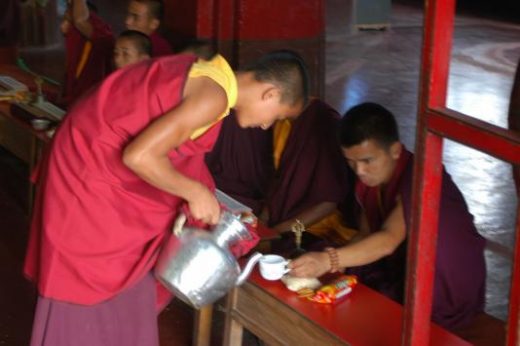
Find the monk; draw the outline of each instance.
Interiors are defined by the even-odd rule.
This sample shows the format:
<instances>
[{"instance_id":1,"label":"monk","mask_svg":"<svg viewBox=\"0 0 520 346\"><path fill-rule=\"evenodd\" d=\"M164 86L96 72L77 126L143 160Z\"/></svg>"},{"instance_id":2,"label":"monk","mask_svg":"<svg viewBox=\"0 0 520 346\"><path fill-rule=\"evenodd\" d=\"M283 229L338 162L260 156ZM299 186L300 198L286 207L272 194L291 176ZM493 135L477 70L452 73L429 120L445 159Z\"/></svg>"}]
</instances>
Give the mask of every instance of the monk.
<instances>
[{"instance_id":1,"label":"monk","mask_svg":"<svg viewBox=\"0 0 520 346\"><path fill-rule=\"evenodd\" d=\"M508 117L509 129L520 133L520 61L519 59L517 66L515 77L513 84L510 100L509 112ZM517 164L513 168L513 175L518 196L520 196L520 168Z\"/></svg>"},{"instance_id":2,"label":"monk","mask_svg":"<svg viewBox=\"0 0 520 346\"><path fill-rule=\"evenodd\" d=\"M172 48L169 42L160 35L159 31L164 12L164 5L162 0L131 0L128 7L128 10L125 22L127 29L139 31L149 36L152 42L152 56L155 57L172 54Z\"/></svg>"},{"instance_id":3,"label":"monk","mask_svg":"<svg viewBox=\"0 0 520 346\"><path fill-rule=\"evenodd\" d=\"M359 275L360 281L397 301L402 303L405 277L407 236L412 211L411 199L413 164L413 154L408 151L399 140L397 126L393 115L382 106L372 103L364 103L347 111L340 123L340 141L344 156L358 178L355 189L357 200L360 206L360 232L350 243L337 249L328 248L323 252L312 252L303 255L290 264L292 275L303 277L318 277L328 272L335 272L342 268L349 268L350 272ZM447 172L443 170L437 249L432 312L432 320L446 328L452 330L467 326L476 314L483 311L484 303L486 270L483 252L486 241L477 232L463 197Z\"/></svg>"},{"instance_id":4,"label":"monk","mask_svg":"<svg viewBox=\"0 0 520 346\"><path fill-rule=\"evenodd\" d=\"M147 59L150 59L152 54L152 46L150 38L146 35L138 31L132 30L126 30L119 35L115 43L114 52L114 64L117 69L140 62Z\"/></svg>"},{"instance_id":5,"label":"monk","mask_svg":"<svg viewBox=\"0 0 520 346\"><path fill-rule=\"evenodd\" d=\"M339 114L331 107L319 99L313 99L299 117L293 120L278 121L271 129L248 129L247 132L239 128L235 118L230 117L224 121L223 128L215 147L206 157L206 161L216 181L218 188L251 208L266 224L291 238L291 227L297 219L308 226L315 224L333 213L338 203L344 199L348 189L347 168L336 140L335 129L339 121ZM290 238L287 243L295 244Z\"/></svg>"},{"instance_id":6,"label":"monk","mask_svg":"<svg viewBox=\"0 0 520 346\"><path fill-rule=\"evenodd\" d=\"M61 25L61 30L65 37L66 67L66 73L63 91L62 99L59 103L66 107L73 103L89 89L104 79L111 71L111 59L114 43L114 37L110 27L96 14L96 9L91 3L84 0L70 0Z\"/></svg>"},{"instance_id":7,"label":"monk","mask_svg":"<svg viewBox=\"0 0 520 346\"><path fill-rule=\"evenodd\" d=\"M157 314L157 300L156 283L151 273L161 248L180 209L187 210L194 220L214 225L220 218L220 206L213 192L214 182L204 162L204 155L214 144L221 126L221 120L234 108L240 127L267 127L277 120L299 115L307 101L307 73L302 58L290 51L277 51L265 55L235 74L220 55L210 61L198 60L191 54L175 55L148 60L116 71L109 75L98 88L76 103L55 134L50 150L42 165L24 270L27 276L36 283L39 293L31 345L90 345L158 345Z\"/></svg>"},{"instance_id":8,"label":"monk","mask_svg":"<svg viewBox=\"0 0 520 346\"><path fill-rule=\"evenodd\" d=\"M344 200L349 188L347 165L344 161L335 136L340 117L336 110L324 102L318 99L313 99L309 105L297 119L278 121L273 130L273 144L275 173L266 202L263 213L263 218L268 221L268 225L282 233L291 231L293 225L298 220L305 225L311 226L319 222L335 211L339 202Z\"/></svg>"},{"instance_id":9,"label":"monk","mask_svg":"<svg viewBox=\"0 0 520 346\"><path fill-rule=\"evenodd\" d=\"M220 134L214 147L206 156L205 160L218 188L236 200L251 208L255 215L259 215L262 210L273 171L272 150L272 132L263 130L259 128L248 128L244 129L240 127L235 113L231 112L229 116L224 119Z\"/></svg>"}]
</instances>

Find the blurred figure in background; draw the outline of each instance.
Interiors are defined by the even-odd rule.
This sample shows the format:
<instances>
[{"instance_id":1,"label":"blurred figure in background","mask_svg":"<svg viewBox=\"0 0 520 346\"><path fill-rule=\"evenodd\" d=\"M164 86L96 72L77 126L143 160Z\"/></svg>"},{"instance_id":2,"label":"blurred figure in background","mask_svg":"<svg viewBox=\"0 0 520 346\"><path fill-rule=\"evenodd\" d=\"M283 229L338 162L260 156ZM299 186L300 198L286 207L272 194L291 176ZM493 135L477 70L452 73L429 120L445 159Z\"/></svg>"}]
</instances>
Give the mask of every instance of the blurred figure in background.
<instances>
[{"instance_id":1,"label":"blurred figure in background","mask_svg":"<svg viewBox=\"0 0 520 346\"><path fill-rule=\"evenodd\" d=\"M135 30L126 30L121 33L116 40L114 50L114 64L116 69L118 69L150 58L152 54L152 44L150 39L147 35Z\"/></svg>"},{"instance_id":2,"label":"blurred figure in background","mask_svg":"<svg viewBox=\"0 0 520 346\"><path fill-rule=\"evenodd\" d=\"M162 0L133 0L129 3L127 15L125 22L127 29L139 31L149 36L152 43L152 56L155 57L171 54L172 52L172 48L169 42L159 34L160 25L164 14L164 5Z\"/></svg>"}]
</instances>

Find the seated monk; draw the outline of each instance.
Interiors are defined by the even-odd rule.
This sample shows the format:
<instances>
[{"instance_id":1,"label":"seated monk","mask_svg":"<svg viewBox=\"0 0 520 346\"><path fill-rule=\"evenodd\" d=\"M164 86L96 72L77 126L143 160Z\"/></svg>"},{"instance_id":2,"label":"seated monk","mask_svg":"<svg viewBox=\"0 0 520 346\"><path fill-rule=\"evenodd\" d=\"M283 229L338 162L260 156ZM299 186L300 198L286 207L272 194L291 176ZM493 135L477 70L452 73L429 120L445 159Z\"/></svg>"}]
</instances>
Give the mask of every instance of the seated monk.
<instances>
[{"instance_id":1,"label":"seated monk","mask_svg":"<svg viewBox=\"0 0 520 346\"><path fill-rule=\"evenodd\" d=\"M316 225L310 229L320 237L335 241L338 234L351 238L353 231L336 232L340 219L335 212L337 204L344 199L349 187L348 182L348 169L343 159L337 143L335 132L339 119L338 113L324 102L314 98L299 117L293 120L283 120L276 123L273 129L250 129L244 130L239 128L235 118L231 116L224 120L220 136L213 150L206 157L206 162L214 177L218 188L251 208L257 216L261 211L260 220L282 233L290 234L291 227L297 219L307 225Z\"/></svg>"},{"instance_id":2,"label":"seated monk","mask_svg":"<svg viewBox=\"0 0 520 346\"><path fill-rule=\"evenodd\" d=\"M517 68L512 90L510 100L509 112L508 115L509 129L513 130L520 134L520 59L517 64ZM513 167L513 175L518 195L520 196L520 167L517 165Z\"/></svg>"},{"instance_id":3,"label":"seated monk","mask_svg":"<svg viewBox=\"0 0 520 346\"><path fill-rule=\"evenodd\" d=\"M296 220L310 227L310 233L332 241L342 241L336 237L341 234L348 239L353 235L353 231L347 229L343 232L335 232L331 226L331 222L336 228L340 226L338 215L335 211L338 203L345 199L349 189L348 168L345 164L337 144L336 129L339 123L340 116L334 109L324 102L314 98L299 117L293 120L281 120L276 123L273 130L273 153L275 173L261 218L271 227L282 233L290 231Z\"/></svg>"},{"instance_id":4,"label":"seated monk","mask_svg":"<svg viewBox=\"0 0 520 346\"><path fill-rule=\"evenodd\" d=\"M122 68L151 58L152 52L152 44L149 37L141 32L133 30L124 30L118 37L115 43L113 58L114 58L114 65L116 69Z\"/></svg>"},{"instance_id":5,"label":"seated monk","mask_svg":"<svg viewBox=\"0 0 520 346\"><path fill-rule=\"evenodd\" d=\"M360 231L350 243L337 249L329 248L322 252L309 252L291 262L291 274L300 277L318 277L328 272L334 272L342 268L349 268L349 272L357 274L361 282L402 303L405 281L407 236L412 211L411 200L413 165L413 154L408 151L399 140L397 125L392 114L380 105L366 102L348 111L342 119L340 126L340 138L343 155L358 178L355 188L356 199L360 205ZM478 234L464 199L448 173L443 170L439 218L436 264L433 293L432 320L450 330L466 327L478 313L483 312L486 274L484 255L485 239Z\"/></svg>"},{"instance_id":6,"label":"seated monk","mask_svg":"<svg viewBox=\"0 0 520 346\"><path fill-rule=\"evenodd\" d=\"M130 0L128 5L127 14L125 20L126 29L139 31L149 36L152 43L152 57L157 57L172 54L172 48L170 44L160 33L160 28L164 13L164 4L162 0Z\"/></svg>"},{"instance_id":7,"label":"seated monk","mask_svg":"<svg viewBox=\"0 0 520 346\"><path fill-rule=\"evenodd\" d=\"M268 189L270 178L272 174L272 132L263 130L259 128L241 128L237 121L236 114L232 111L230 115L223 120L220 134L214 147L205 157L205 161L212 174L218 188L233 198L251 208L254 214L258 215L261 211L264 203L265 193Z\"/></svg>"}]
</instances>

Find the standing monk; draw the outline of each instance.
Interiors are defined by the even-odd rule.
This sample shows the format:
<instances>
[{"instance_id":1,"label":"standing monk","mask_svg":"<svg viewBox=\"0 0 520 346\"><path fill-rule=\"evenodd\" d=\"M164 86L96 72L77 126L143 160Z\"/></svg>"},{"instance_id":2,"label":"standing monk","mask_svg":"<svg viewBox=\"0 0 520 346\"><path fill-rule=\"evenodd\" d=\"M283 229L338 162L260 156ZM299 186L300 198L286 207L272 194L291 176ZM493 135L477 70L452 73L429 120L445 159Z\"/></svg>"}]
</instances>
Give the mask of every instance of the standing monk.
<instances>
[{"instance_id":1,"label":"standing monk","mask_svg":"<svg viewBox=\"0 0 520 346\"><path fill-rule=\"evenodd\" d=\"M356 197L362 211L360 215L360 233L347 245L337 249L329 248L324 252L315 252L306 254L290 263L294 276L315 277L347 267L360 277L360 281L393 299L402 303L406 269L406 243L412 210L411 199L413 164L413 155L400 143L395 119L389 111L377 104L365 103L352 108L342 118L340 128L340 140L343 154L358 178L355 189ZM437 245L436 268L434 282L432 320L450 330L466 327L478 313L483 311L485 290L485 264L483 252L485 241L477 232L463 197L447 172L443 170Z\"/></svg>"},{"instance_id":2,"label":"standing monk","mask_svg":"<svg viewBox=\"0 0 520 346\"><path fill-rule=\"evenodd\" d=\"M87 1L83 0L70 0L61 25L61 30L65 37L66 67L66 72L62 100L63 105L68 107L93 86L104 79L111 71L111 60L114 41L114 37L110 27L97 16L95 7Z\"/></svg>"},{"instance_id":3,"label":"standing monk","mask_svg":"<svg viewBox=\"0 0 520 346\"><path fill-rule=\"evenodd\" d=\"M152 57L164 56L172 53L172 49L170 43L158 33L164 13L164 5L162 0L132 0L129 4L125 22L127 30L134 30L139 31L149 36L152 42Z\"/></svg>"},{"instance_id":4,"label":"standing monk","mask_svg":"<svg viewBox=\"0 0 520 346\"><path fill-rule=\"evenodd\" d=\"M196 60L195 56L187 54L152 59L115 71L94 91L74 106L55 134L49 153L43 162L24 271L37 285L39 293L31 345L61 346L158 345L155 281L151 273L161 246L166 238L182 204L186 204L193 218L213 225L219 220L220 206L212 191L215 185L204 162L204 155L213 145L220 129L221 119L234 107L241 127L268 126L278 119L298 116L307 101L306 69L301 58L288 50L265 55L235 75L220 55L209 61Z\"/></svg>"}]
</instances>

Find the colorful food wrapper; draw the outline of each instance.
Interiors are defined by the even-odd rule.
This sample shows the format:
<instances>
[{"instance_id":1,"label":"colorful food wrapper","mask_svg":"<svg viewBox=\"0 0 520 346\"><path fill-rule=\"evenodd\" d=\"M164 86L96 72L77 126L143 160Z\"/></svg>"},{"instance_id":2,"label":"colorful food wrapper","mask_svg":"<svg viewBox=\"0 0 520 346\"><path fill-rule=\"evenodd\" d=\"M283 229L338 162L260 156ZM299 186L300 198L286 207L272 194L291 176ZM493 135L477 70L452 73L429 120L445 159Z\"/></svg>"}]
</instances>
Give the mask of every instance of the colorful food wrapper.
<instances>
[{"instance_id":1,"label":"colorful food wrapper","mask_svg":"<svg viewBox=\"0 0 520 346\"><path fill-rule=\"evenodd\" d=\"M320 287L320 288L315 291L307 289L305 289L298 291L299 296L315 302L326 304L330 304L348 295L353 289L357 284L358 281L356 276L352 275L342 275L330 283Z\"/></svg>"}]
</instances>

